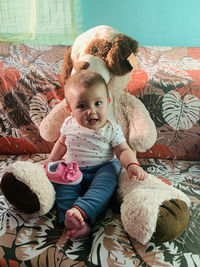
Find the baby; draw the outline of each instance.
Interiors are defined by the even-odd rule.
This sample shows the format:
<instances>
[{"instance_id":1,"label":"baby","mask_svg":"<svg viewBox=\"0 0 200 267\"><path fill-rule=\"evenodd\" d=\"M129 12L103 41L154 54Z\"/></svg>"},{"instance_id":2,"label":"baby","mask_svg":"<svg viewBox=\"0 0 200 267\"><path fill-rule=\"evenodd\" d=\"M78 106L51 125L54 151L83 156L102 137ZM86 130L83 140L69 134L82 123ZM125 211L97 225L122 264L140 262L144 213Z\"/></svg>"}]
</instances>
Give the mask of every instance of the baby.
<instances>
[{"instance_id":1,"label":"baby","mask_svg":"<svg viewBox=\"0 0 200 267\"><path fill-rule=\"evenodd\" d=\"M108 120L108 111L110 100L107 85L103 77L94 71L86 70L81 70L70 77L65 84L65 97L68 110L72 115L66 118L61 128L61 134L48 158L45 163L61 160L66 153L66 162L77 162L83 175L82 181L78 184L72 186L65 184L54 184L56 195L56 203L58 214L58 219L60 223L64 223L68 230L66 238L77 239L88 235L91 231L91 227L100 213L106 208L117 186L119 174L122 166L126 168L130 179L134 177L139 180L145 179L148 175L139 165L134 152L130 148L127 144L121 129L114 121Z\"/></svg>"}]
</instances>

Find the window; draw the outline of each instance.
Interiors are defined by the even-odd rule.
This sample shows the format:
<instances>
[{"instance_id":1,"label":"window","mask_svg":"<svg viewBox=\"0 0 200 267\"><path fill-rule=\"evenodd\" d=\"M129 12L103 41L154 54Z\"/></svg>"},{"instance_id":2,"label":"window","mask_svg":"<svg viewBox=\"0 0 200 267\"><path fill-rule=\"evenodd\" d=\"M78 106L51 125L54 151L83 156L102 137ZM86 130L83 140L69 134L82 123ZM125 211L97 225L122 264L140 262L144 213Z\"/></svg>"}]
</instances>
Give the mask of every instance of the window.
<instances>
[{"instance_id":1,"label":"window","mask_svg":"<svg viewBox=\"0 0 200 267\"><path fill-rule=\"evenodd\" d=\"M71 45L76 37L83 32L82 25L82 17L80 0L8 0L0 0L0 42L24 43L29 44L56 44Z\"/></svg>"}]
</instances>

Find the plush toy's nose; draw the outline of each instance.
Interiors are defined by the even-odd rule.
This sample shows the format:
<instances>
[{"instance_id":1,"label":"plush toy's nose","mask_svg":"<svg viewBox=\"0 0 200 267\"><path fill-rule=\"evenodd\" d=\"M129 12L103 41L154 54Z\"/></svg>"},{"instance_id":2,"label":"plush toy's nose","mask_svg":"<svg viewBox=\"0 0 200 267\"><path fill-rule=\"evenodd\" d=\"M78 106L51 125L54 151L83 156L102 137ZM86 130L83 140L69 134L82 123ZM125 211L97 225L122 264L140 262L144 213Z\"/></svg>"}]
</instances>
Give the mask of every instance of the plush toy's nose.
<instances>
[{"instance_id":1,"label":"plush toy's nose","mask_svg":"<svg viewBox=\"0 0 200 267\"><path fill-rule=\"evenodd\" d=\"M84 69L88 69L90 65L88 62L84 61L79 61L81 62L78 62L74 64L74 68L76 72Z\"/></svg>"}]
</instances>

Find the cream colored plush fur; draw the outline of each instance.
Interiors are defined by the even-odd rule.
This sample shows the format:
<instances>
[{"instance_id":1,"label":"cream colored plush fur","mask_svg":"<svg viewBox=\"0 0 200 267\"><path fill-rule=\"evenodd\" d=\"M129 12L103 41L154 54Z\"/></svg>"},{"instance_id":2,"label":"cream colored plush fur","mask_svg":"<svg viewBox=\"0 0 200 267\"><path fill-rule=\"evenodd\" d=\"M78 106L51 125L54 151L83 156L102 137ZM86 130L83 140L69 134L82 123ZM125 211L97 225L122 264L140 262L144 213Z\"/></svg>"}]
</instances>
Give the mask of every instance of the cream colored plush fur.
<instances>
[{"instance_id":1,"label":"cream colored plush fur","mask_svg":"<svg viewBox=\"0 0 200 267\"><path fill-rule=\"evenodd\" d=\"M31 216L35 216L42 215L48 213L51 208L53 207L55 200L55 192L53 186L49 180L48 179L45 172L43 165L42 165L38 163L34 163L27 161L17 161L12 164L11 163L5 171L6 172L8 172L13 173L18 180L29 186L29 187L37 196L39 200L40 204L40 209L37 213L31 214Z\"/></svg>"},{"instance_id":2,"label":"cream colored plush fur","mask_svg":"<svg viewBox=\"0 0 200 267\"><path fill-rule=\"evenodd\" d=\"M159 208L165 200L178 199L183 200L189 207L190 203L189 198L182 192L174 187L170 186L154 176L149 174L147 179L143 181L138 181L135 179L131 182L125 170L123 170L120 177L119 184L119 193L123 200L121 207L121 215L122 223L125 229L131 236L136 238L140 243L145 244L150 241L151 238L156 229L157 220L159 212Z\"/></svg>"}]
</instances>

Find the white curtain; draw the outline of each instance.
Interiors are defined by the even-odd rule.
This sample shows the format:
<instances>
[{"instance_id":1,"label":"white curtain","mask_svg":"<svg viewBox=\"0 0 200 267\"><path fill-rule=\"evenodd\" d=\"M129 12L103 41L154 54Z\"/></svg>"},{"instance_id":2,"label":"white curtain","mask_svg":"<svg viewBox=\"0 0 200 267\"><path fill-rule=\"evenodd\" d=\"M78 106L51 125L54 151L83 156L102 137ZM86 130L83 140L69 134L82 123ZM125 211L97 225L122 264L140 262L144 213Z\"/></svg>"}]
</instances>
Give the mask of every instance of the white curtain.
<instances>
[{"instance_id":1,"label":"white curtain","mask_svg":"<svg viewBox=\"0 0 200 267\"><path fill-rule=\"evenodd\" d=\"M83 32L82 25L82 17L80 0L0 0L0 42L24 43L37 44L56 44L71 45L76 37Z\"/></svg>"}]
</instances>

